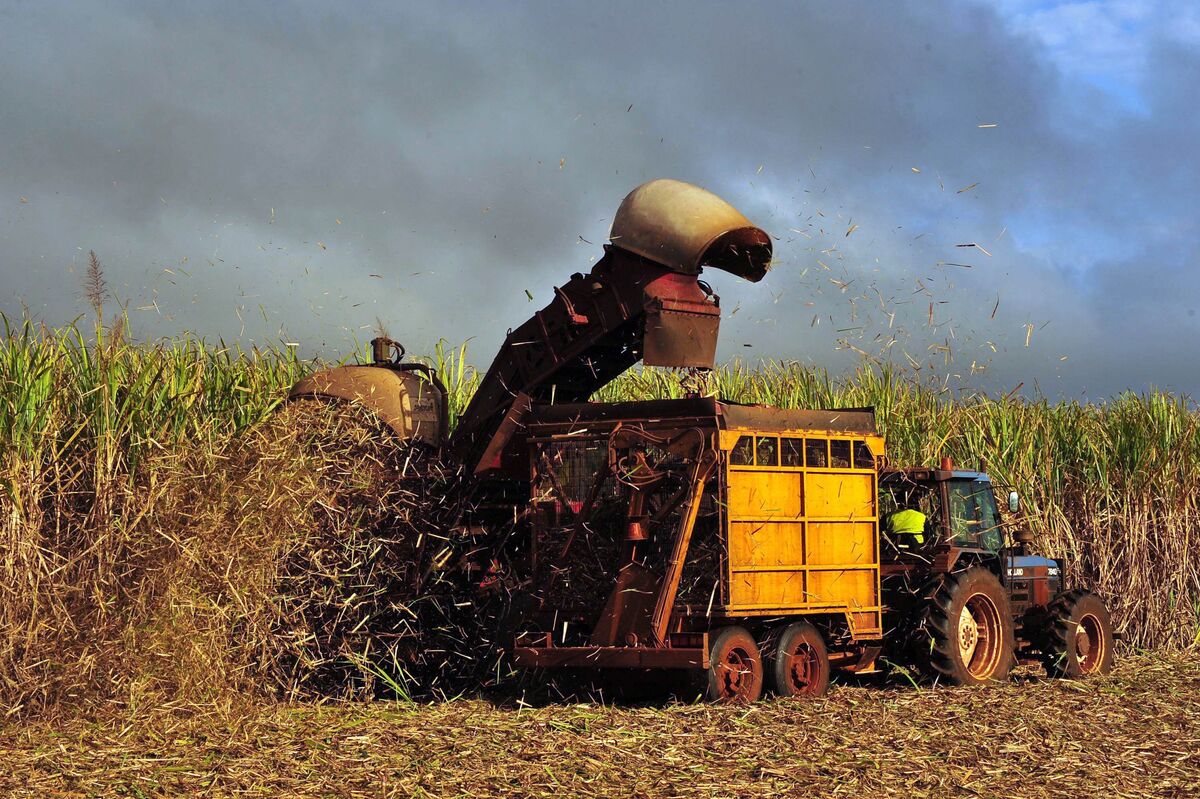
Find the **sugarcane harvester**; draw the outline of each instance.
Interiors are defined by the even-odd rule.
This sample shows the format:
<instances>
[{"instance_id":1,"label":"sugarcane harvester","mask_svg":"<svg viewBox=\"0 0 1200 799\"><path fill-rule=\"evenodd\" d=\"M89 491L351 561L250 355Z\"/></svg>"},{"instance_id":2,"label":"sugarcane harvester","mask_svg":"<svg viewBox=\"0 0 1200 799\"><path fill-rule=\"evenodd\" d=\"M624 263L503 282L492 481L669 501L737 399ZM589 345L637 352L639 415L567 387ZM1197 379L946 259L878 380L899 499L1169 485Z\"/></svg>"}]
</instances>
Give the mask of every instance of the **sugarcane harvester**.
<instances>
[{"instance_id":1,"label":"sugarcane harvester","mask_svg":"<svg viewBox=\"0 0 1200 799\"><path fill-rule=\"evenodd\" d=\"M698 385L680 399L603 403L588 400L635 363L702 372L713 368L720 320L720 300L700 275L711 267L757 283L768 273L772 249L770 237L718 196L683 182L657 179L632 191L619 207L603 257L587 273L573 274L548 305L510 333L450 435L445 391L430 368L391 357L392 341L376 339L374 365L340 367L313 375L295 386L291 397L355 401L373 410L397 436L439 448L471 474L469 513L460 523L483 530L508 526L491 563L503 562L522 599L509 653L517 667L690 670L703 677L706 697L718 701L754 701L766 686L783 695L822 694L833 669L873 671L882 652L899 649L937 667L935 675L960 684L1004 678L1016 657L1046 650L1096 672L1112 662L1107 610L1088 594L1089 629L1067 617L1053 567L993 538L967 540L956 532L931 529L927 548L898 547L880 531L880 499L896 504L895 486L951 480L940 473L884 470L884 444L871 409L790 410L720 401ZM1020 583L1026 589L1016 615L1010 595Z\"/></svg>"}]
</instances>

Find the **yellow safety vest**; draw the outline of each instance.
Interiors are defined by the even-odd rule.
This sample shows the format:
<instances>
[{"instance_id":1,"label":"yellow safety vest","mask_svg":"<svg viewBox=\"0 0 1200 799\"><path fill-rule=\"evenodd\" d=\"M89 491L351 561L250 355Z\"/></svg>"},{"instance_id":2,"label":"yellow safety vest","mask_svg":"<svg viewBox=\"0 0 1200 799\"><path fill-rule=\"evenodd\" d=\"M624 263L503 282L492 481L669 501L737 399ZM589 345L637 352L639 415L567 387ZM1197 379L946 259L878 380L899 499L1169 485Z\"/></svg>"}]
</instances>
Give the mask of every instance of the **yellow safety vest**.
<instances>
[{"instance_id":1,"label":"yellow safety vest","mask_svg":"<svg viewBox=\"0 0 1200 799\"><path fill-rule=\"evenodd\" d=\"M912 535L917 544L924 543L924 533L926 516L918 510L904 509L888 514L887 521L892 533Z\"/></svg>"}]
</instances>

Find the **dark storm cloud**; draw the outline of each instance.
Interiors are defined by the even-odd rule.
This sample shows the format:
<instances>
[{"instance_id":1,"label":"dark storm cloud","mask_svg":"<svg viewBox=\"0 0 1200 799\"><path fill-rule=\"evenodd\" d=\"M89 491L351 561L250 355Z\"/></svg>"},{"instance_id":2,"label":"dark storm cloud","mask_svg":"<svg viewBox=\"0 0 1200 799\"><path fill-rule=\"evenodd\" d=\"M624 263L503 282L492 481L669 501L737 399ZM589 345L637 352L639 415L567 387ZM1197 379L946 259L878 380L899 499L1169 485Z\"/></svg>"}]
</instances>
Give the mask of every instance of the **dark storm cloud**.
<instances>
[{"instance_id":1,"label":"dark storm cloud","mask_svg":"<svg viewBox=\"0 0 1200 799\"><path fill-rule=\"evenodd\" d=\"M70 265L95 247L143 335L171 335L187 328L212 337L288 338L333 355L380 320L418 351L472 337L473 359L483 365L509 328L550 297L550 287L596 258L620 197L643 180L666 175L700 183L724 196L777 236L778 269L758 287L717 277L727 312L724 355L794 358L841 368L854 364L855 348L991 389L1036 384L1051 394L1100 393L1152 385L1199 388L1194 348L1164 345L1196 334L1196 158L1194 154L1197 65L1196 49L1163 30L1148 30L1153 77L1136 112L1063 74L1039 40L984 5L922 2L850 5L538 5L500 11L490 3L414 10L385 5L61 6L17 3L0 9L0 309L62 322L82 309Z\"/></svg>"}]
</instances>

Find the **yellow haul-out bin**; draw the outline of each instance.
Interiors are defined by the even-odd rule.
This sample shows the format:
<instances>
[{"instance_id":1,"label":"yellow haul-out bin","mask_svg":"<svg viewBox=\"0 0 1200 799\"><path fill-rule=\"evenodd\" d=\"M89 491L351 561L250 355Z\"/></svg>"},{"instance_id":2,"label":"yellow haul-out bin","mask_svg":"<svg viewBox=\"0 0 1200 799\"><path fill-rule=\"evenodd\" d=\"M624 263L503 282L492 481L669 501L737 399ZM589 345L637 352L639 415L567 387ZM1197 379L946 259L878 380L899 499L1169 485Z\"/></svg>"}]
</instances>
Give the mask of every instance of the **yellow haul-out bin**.
<instances>
[{"instance_id":1,"label":"yellow haul-out bin","mask_svg":"<svg viewBox=\"0 0 1200 799\"><path fill-rule=\"evenodd\" d=\"M554 405L532 408L520 433L529 439L531 486L529 564L538 609L512 649L517 665L545 667L697 669L706 673L710 698L740 701L756 698L766 684L785 694L822 693L832 668L872 669L882 637L876 466L885 449L871 410L786 410L693 398L650 402Z\"/></svg>"},{"instance_id":2,"label":"yellow haul-out bin","mask_svg":"<svg viewBox=\"0 0 1200 799\"><path fill-rule=\"evenodd\" d=\"M857 638L881 637L878 529L875 458L883 453L883 440L877 436L802 429L765 429L762 425L720 431L720 445L724 458L724 490L727 515L724 527L727 555L721 613L732 617L815 612L844 612L850 632Z\"/></svg>"}]
</instances>

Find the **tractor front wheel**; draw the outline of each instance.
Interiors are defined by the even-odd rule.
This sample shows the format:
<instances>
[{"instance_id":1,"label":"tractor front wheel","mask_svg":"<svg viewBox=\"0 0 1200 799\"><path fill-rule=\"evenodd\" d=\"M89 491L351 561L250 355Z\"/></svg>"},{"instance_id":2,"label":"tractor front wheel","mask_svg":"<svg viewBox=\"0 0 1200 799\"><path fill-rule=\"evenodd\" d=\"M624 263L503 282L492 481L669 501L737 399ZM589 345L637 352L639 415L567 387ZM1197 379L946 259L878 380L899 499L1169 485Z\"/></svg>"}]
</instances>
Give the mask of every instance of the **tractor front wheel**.
<instances>
[{"instance_id":1,"label":"tractor front wheel","mask_svg":"<svg viewBox=\"0 0 1200 799\"><path fill-rule=\"evenodd\" d=\"M745 629L739 626L729 626L714 633L710 646L710 665L707 675L705 695L708 701L720 703L749 704L758 700L762 693L764 673L760 651L752 635Z\"/></svg>"},{"instance_id":2,"label":"tractor front wheel","mask_svg":"<svg viewBox=\"0 0 1200 799\"><path fill-rule=\"evenodd\" d=\"M1110 672L1113 661L1113 636L1110 613L1102 599L1094 593L1081 590L1074 590L1058 595L1048 608L1049 616L1044 634L1043 657L1047 673L1052 676L1075 679Z\"/></svg>"},{"instance_id":3,"label":"tractor front wheel","mask_svg":"<svg viewBox=\"0 0 1200 799\"><path fill-rule=\"evenodd\" d=\"M917 642L927 653L922 659L927 662L933 675L958 685L977 685L1006 678L1014 662L1014 626L1007 596L996 575L982 567L973 567L961 573L945 575L935 589L924 614L922 626L927 637Z\"/></svg>"}]
</instances>

